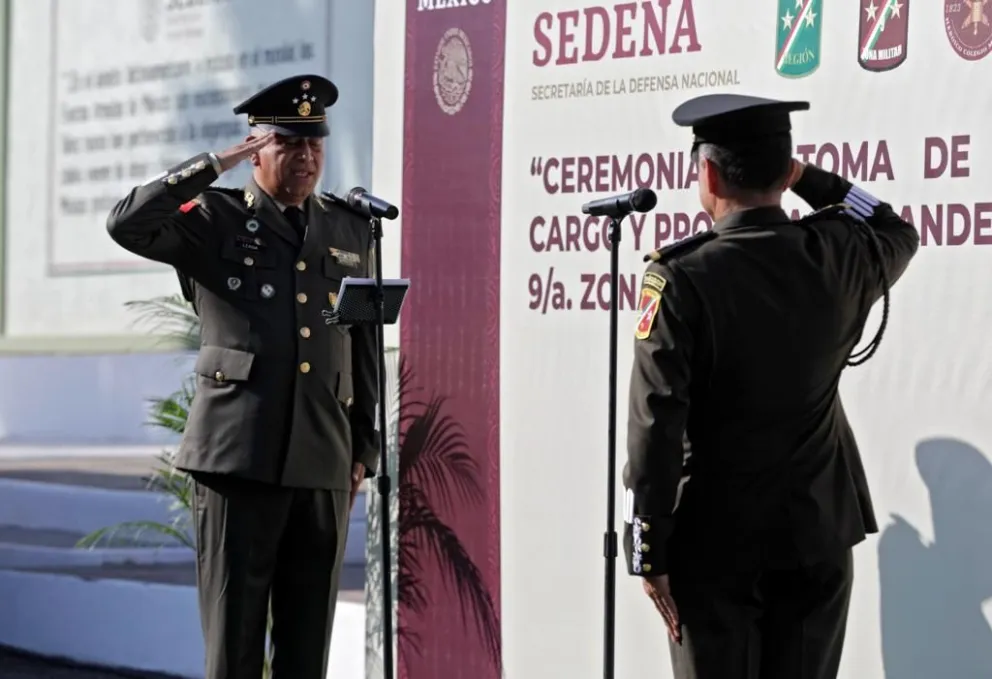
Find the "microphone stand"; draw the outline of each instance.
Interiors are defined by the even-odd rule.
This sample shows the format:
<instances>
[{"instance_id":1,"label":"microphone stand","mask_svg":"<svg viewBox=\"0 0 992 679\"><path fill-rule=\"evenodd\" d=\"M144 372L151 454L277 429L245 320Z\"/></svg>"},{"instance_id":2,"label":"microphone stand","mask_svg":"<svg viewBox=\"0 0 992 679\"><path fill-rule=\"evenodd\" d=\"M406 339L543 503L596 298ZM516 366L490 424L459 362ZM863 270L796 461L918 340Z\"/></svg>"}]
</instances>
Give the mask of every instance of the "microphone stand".
<instances>
[{"instance_id":1,"label":"microphone stand","mask_svg":"<svg viewBox=\"0 0 992 679\"><path fill-rule=\"evenodd\" d=\"M626 215L610 217L609 235L610 251L610 315L608 400L607 497L606 530L604 535L605 580L604 619L604 679L613 679L615 670L616 578L616 561L618 554L618 537L615 528L616 481L617 377L617 368L619 285L619 245L621 241L621 224Z\"/></svg>"},{"instance_id":2,"label":"microphone stand","mask_svg":"<svg viewBox=\"0 0 992 679\"><path fill-rule=\"evenodd\" d=\"M370 218L371 235L374 245L375 277L374 301L376 313L377 381L378 400L377 413L379 436L379 471L377 477L377 491L380 497L382 604L383 616L382 623L384 679L393 679L394 669L391 555L391 517L390 504L391 480L388 472L387 445L386 401L384 325L384 296L382 278L382 256L381 252L382 230L381 220L374 216Z\"/></svg>"}]
</instances>

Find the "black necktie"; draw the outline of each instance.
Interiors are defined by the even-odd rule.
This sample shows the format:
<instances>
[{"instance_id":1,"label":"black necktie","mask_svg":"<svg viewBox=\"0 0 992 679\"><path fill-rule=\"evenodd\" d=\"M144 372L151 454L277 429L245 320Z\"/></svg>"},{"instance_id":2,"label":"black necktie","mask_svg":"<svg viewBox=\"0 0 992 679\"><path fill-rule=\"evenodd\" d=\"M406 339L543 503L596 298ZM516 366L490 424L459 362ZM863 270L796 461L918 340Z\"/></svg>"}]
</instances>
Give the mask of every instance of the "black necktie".
<instances>
[{"instance_id":1,"label":"black necktie","mask_svg":"<svg viewBox=\"0 0 992 679\"><path fill-rule=\"evenodd\" d=\"M301 242L305 239L306 227L306 218L302 209L291 205L284 210L284 215L297 233Z\"/></svg>"}]
</instances>

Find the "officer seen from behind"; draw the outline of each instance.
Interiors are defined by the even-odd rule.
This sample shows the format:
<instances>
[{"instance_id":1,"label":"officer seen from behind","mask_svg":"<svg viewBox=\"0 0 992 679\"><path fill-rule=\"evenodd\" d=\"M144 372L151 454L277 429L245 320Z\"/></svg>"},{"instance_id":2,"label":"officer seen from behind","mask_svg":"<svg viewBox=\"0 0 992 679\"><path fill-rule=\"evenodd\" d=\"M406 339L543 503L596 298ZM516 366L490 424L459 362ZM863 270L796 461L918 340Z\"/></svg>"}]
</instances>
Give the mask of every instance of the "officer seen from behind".
<instances>
[{"instance_id":1,"label":"officer seen from behind","mask_svg":"<svg viewBox=\"0 0 992 679\"><path fill-rule=\"evenodd\" d=\"M672 114L677 125L693 127L701 204L714 220L712 229L651 254L643 282L630 385L624 543L629 573L640 578L668 627L675 676L681 679L835 679L841 657L853 577L852 547L878 530L858 447L838 394L839 379L863 331L870 309L902 275L919 246L918 233L885 203L838 176L792 160L790 112L809 108L806 102L783 102L736 95L707 95L684 103ZM790 188L816 211L796 224L781 207L782 192Z\"/></svg>"},{"instance_id":2,"label":"officer seen from behind","mask_svg":"<svg viewBox=\"0 0 992 679\"><path fill-rule=\"evenodd\" d=\"M137 255L175 267L201 321L202 344L196 363L197 389L175 465L193 476L200 607L206 646L206 679L261 679L270 596L275 679L324 679L350 510L363 477L372 475L377 463L375 338L369 329L325 323L344 278L370 276L368 221L331 196L314 193L324 159L324 140L329 134L325 111L339 98L336 86L326 79L312 74L286 79L260 92L237 107L234 113L247 114L251 133L245 142L220 153L202 153L131 191L111 212L107 229L118 244ZM217 177L245 160L253 166L253 177L242 190L211 187Z\"/></svg>"}]
</instances>

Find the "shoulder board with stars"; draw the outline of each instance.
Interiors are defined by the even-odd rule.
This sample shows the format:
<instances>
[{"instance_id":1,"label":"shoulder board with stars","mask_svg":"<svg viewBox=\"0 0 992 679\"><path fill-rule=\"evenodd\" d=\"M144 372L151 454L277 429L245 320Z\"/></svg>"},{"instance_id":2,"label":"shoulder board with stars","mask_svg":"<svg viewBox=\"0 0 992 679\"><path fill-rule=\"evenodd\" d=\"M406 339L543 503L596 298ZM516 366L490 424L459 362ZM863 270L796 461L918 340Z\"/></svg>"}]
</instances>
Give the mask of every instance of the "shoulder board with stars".
<instances>
[{"instance_id":1,"label":"shoulder board with stars","mask_svg":"<svg viewBox=\"0 0 992 679\"><path fill-rule=\"evenodd\" d=\"M660 249L651 252L643 257L645 262L655 262L659 263L672 258L673 256L690 251L696 247L717 237L717 233L711 230L706 230L678 241Z\"/></svg>"},{"instance_id":2,"label":"shoulder board with stars","mask_svg":"<svg viewBox=\"0 0 992 679\"><path fill-rule=\"evenodd\" d=\"M167 174L162 178L161 182L171 185L175 185L206 169L208 165L208 161L202 158L179 169Z\"/></svg>"},{"instance_id":3,"label":"shoulder board with stars","mask_svg":"<svg viewBox=\"0 0 992 679\"><path fill-rule=\"evenodd\" d=\"M800 218L796 223L799 225L808 225L824 218L835 219L847 214L851 210L851 206L845 203L838 203L823 207L808 214Z\"/></svg>"}]
</instances>

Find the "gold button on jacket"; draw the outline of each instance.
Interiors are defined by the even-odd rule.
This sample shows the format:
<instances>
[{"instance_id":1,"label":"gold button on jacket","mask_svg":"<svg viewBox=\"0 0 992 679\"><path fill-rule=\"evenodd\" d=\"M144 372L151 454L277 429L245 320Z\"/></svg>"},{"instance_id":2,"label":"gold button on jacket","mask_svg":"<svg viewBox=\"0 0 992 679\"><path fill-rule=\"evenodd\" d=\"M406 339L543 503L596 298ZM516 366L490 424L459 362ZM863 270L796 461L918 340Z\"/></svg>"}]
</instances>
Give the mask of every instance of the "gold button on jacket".
<instances>
[{"instance_id":1,"label":"gold button on jacket","mask_svg":"<svg viewBox=\"0 0 992 679\"><path fill-rule=\"evenodd\" d=\"M373 327L327 325L324 316L345 277L370 276L368 220L331 195L311 196L303 205L308 227L303 241L275 203L253 180L238 190L210 186L217 176L209 161L183 178L181 170L208 158L205 153L166 175L179 178L174 185L158 179L137 187L112 210L107 227L116 243L137 255L175 267L185 295L194 305L201 321L201 347L195 369L200 377L176 464L183 470L236 474L241 477L286 486L349 490L352 464L360 461L372 474L378 466L378 447L375 429L376 362ZM228 281L241 281L233 291Z\"/></svg>"}]
</instances>

